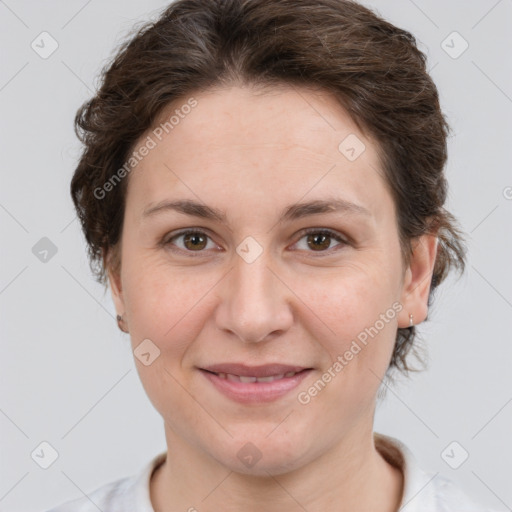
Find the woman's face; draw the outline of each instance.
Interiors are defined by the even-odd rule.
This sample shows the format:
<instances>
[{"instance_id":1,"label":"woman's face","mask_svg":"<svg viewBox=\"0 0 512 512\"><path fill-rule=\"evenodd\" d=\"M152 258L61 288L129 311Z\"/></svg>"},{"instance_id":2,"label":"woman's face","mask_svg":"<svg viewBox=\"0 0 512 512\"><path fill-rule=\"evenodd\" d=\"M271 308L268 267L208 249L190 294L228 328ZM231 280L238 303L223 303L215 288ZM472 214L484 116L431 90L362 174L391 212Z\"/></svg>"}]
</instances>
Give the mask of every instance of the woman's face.
<instances>
[{"instance_id":1,"label":"woman's face","mask_svg":"<svg viewBox=\"0 0 512 512\"><path fill-rule=\"evenodd\" d=\"M189 98L174 104L161 119L165 122L178 109L172 128L148 131L138 142L150 149L129 176L121 249L121 277L110 276L117 312L125 314L139 375L149 398L164 419L168 441L184 443L198 455L239 472L276 474L300 467L345 442L354 442L371 432L377 391L391 358L397 327L407 327L412 312L416 323L424 319L435 244L423 240L410 267L403 269L393 200L383 180L375 143L364 137L334 98L304 89L278 89L257 96L251 89L234 87L195 95L196 106L182 109ZM254 381L254 377L267 377L266 381Z\"/></svg>"}]
</instances>

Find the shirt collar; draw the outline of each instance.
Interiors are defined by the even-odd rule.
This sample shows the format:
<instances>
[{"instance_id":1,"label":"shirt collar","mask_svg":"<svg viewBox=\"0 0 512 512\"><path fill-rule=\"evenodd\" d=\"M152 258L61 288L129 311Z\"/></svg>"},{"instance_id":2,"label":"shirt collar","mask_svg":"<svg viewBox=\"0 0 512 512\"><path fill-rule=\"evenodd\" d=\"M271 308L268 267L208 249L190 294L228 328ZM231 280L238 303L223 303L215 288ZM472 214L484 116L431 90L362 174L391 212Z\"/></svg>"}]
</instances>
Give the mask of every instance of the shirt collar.
<instances>
[{"instance_id":1,"label":"shirt collar","mask_svg":"<svg viewBox=\"0 0 512 512\"><path fill-rule=\"evenodd\" d=\"M425 512L425 510L436 510L436 497L434 480L437 474L428 473L422 470L417 460L413 455L409 448L402 442L392 437L377 433L374 433L374 437L375 447L384 458L388 462L402 471L404 482L402 498L399 509L400 512Z\"/></svg>"},{"instance_id":2,"label":"shirt collar","mask_svg":"<svg viewBox=\"0 0 512 512\"><path fill-rule=\"evenodd\" d=\"M135 495L134 500L135 505L134 509L138 512L154 512L150 497L150 482L152 474L156 468L162 464L165 460L168 453L162 452L148 462L137 478L134 484Z\"/></svg>"}]
</instances>

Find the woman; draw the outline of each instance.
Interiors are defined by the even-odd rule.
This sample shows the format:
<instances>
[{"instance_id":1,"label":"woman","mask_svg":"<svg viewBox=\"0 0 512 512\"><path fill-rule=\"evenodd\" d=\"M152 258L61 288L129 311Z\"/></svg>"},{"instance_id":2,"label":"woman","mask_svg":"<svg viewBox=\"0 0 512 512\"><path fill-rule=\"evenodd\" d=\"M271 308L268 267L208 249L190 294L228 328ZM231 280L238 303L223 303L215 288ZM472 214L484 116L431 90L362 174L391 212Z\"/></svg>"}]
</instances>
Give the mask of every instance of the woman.
<instances>
[{"instance_id":1,"label":"woman","mask_svg":"<svg viewBox=\"0 0 512 512\"><path fill-rule=\"evenodd\" d=\"M444 207L447 191L445 173L447 125L439 106L438 93L412 35L390 24L359 4L344 0L178 0L122 47L104 74L100 91L78 111L75 127L85 146L70 189L89 247L92 267L101 283L110 284L120 329L129 333L140 378L149 398L164 420L168 452L156 456L138 475L107 484L85 498L64 504L54 511L241 511L459 511L483 510L446 479L425 474L401 441L372 432L375 407L381 379L410 369L407 356L415 347L415 325L426 320L433 292L452 268L464 271L465 248L454 218Z\"/></svg>"}]
</instances>

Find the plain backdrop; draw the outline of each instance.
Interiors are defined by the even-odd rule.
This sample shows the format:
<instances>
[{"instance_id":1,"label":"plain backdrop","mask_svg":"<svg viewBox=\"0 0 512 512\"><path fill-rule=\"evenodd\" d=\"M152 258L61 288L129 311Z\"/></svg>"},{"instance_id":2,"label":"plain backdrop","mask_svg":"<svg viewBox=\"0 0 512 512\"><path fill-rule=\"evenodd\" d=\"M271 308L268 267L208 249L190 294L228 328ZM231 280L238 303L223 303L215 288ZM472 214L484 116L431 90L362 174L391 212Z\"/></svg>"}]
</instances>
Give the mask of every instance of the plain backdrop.
<instances>
[{"instance_id":1,"label":"plain backdrop","mask_svg":"<svg viewBox=\"0 0 512 512\"><path fill-rule=\"evenodd\" d=\"M78 107L93 94L100 70L136 22L155 18L167 2L159 0L0 0L0 131L1 151L0 224L1 228L0 265L1 350L0 361L0 511L21 512L41 511L89 492L107 482L139 471L155 454L166 449L162 421L144 393L136 371L127 336L117 329L112 301L94 281L88 267L85 245L69 194L69 184L81 148L73 132L73 118ZM512 180L511 151L512 81L510 60L512 0L376 0L365 2L395 24L412 32L428 56L432 76L439 88L443 108L452 127L447 170L450 187L448 207L458 217L469 241L468 270L462 279L442 284L428 320L419 329L429 353L429 369L387 390L387 395L377 408L375 430L399 438L408 445L424 468L449 477L475 498L499 510L512 510L512 427L512 275L510 269L512 258ZM52 453L46 442L59 454L53 465L43 470L33 453ZM32 47L44 36L46 52L58 43L58 48L45 59ZM455 470L446 461L447 446L452 466L468 452L468 459Z\"/></svg>"}]
</instances>

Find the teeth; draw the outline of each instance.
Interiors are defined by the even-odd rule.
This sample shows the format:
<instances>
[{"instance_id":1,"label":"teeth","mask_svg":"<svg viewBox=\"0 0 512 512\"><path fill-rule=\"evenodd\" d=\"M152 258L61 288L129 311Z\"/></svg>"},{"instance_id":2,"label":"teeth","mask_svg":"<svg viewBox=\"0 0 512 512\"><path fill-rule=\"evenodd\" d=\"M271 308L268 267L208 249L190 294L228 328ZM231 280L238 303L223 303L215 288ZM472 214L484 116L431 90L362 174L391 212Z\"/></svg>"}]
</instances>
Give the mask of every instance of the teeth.
<instances>
[{"instance_id":1,"label":"teeth","mask_svg":"<svg viewBox=\"0 0 512 512\"><path fill-rule=\"evenodd\" d=\"M265 377L261 377L256 380L259 382L273 382L271 381L282 379L284 376L284 374L280 374L278 375Z\"/></svg>"},{"instance_id":2,"label":"teeth","mask_svg":"<svg viewBox=\"0 0 512 512\"><path fill-rule=\"evenodd\" d=\"M280 374L271 376L264 377L246 376L240 376L232 374L226 373L219 373L216 375L220 378L229 380L235 382L249 383L260 382L271 382L275 380L279 380L285 377L289 378L295 376L296 372L291 371L284 374Z\"/></svg>"},{"instance_id":3,"label":"teeth","mask_svg":"<svg viewBox=\"0 0 512 512\"><path fill-rule=\"evenodd\" d=\"M277 379L280 376L270 376L266 377L261 377L256 380L259 382L272 382L272 381Z\"/></svg>"},{"instance_id":4,"label":"teeth","mask_svg":"<svg viewBox=\"0 0 512 512\"><path fill-rule=\"evenodd\" d=\"M240 382L245 383L252 383L257 381L257 379L256 377L246 376L239 376L239 378Z\"/></svg>"}]
</instances>

